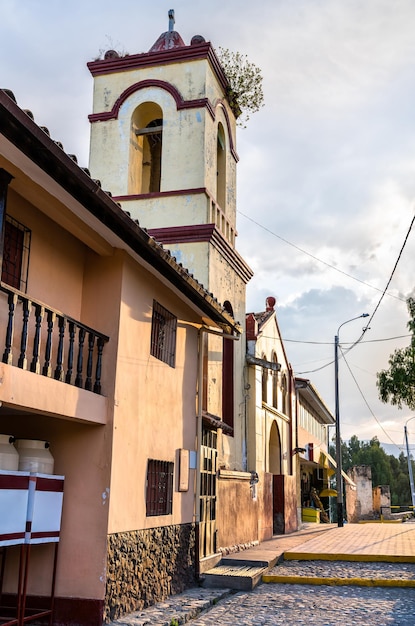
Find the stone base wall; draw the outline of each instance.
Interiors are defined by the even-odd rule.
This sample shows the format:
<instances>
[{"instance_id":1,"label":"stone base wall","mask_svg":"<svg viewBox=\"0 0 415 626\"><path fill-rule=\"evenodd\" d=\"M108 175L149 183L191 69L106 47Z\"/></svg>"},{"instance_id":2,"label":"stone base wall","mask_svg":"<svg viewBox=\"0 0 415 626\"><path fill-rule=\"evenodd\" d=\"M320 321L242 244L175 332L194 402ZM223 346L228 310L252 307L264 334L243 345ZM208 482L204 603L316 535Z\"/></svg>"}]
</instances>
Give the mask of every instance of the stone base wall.
<instances>
[{"instance_id":1,"label":"stone base wall","mask_svg":"<svg viewBox=\"0 0 415 626\"><path fill-rule=\"evenodd\" d=\"M107 547L107 580L104 619L107 622L128 613L143 609L196 584L196 540L195 525L186 524L112 534L108 536Z\"/></svg>"}]
</instances>

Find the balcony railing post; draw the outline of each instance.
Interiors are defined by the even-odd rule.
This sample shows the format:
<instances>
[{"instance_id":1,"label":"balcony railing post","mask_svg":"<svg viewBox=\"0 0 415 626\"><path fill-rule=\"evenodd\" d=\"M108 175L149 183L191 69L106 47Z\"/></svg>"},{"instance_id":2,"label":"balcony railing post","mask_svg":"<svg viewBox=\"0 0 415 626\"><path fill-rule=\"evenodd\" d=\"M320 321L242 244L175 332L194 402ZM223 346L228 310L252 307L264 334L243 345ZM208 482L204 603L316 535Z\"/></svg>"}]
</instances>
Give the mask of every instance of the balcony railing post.
<instances>
[{"instance_id":1,"label":"balcony railing post","mask_svg":"<svg viewBox=\"0 0 415 626\"><path fill-rule=\"evenodd\" d=\"M101 337L99 337L97 343L97 348L98 352L97 356L96 371L95 382L93 391L98 394L102 393L101 392L101 382L102 362L102 358L104 343L104 339Z\"/></svg>"},{"instance_id":2,"label":"balcony railing post","mask_svg":"<svg viewBox=\"0 0 415 626\"><path fill-rule=\"evenodd\" d=\"M87 366L85 386L85 390L92 391L92 380L93 358L93 354L95 342L95 336L93 333L89 333L88 338L88 349Z\"/></svg>"},{"instance_id":3,"label":"balcony railing post","mask_svg":"<svg viewBox=\"0 0 415 626\"><path fill-rule=\"evenodd\" d=\"M9 291L8 300L8 322L6 334L5 345L5 349L3 355L3 363L12 364L13 357L12 350L13 343L14 325L14 320L15 310L18 298L17 294Z\"/></svg>"},{"instance_id":4,"label":"balcony railing post","mask_svg":"<svg viewBox=\"0 0 415 626\"><path fill-rule=\"evenodd\" d=\"M42 372L43 376L51 377L52 369L51 365L52 343L52 337L54 324L56 317L56 313L48 309L47 320L47 337L45 353L45 360Z\"/></svg>"},{"instance_id":5,"label":"balcony railing post","mask_svg":"<svg viewBox=\"0 0 415 626\"><path fill-rule=\"evenodd\" d=\"M30 372L31 371L38 374L40 373L40 357L39 359L40 350L41 328L45 310L43 306L38 303L35 307L35 335L33 345L33 356L30 368Z\"/></svg>"},{"instance_id":6,"label":"balcony railing post","mask_svg":"<svg viewBox=\"0 0 415 626\"><path fill-rule=\"evenodd\" d=\"M31 303L28 299L24 298L23 301L23 319L21 336L20 349L20 353L18 361L18 367L22 369L27 369L27 359L26 354L27 350L28 328L29 319L31 310Z\"/></svg>"},{"instance_id":7,"label":"balcony railing post","mask_svg":"<svg viewBox=\"0 0 415 626\"><path fill-rule=\"evenodd\" d=\"M54 374L54 378L57 380L63 381L64 375L63 368L64 336L65 338L66 321L63 316L58 316L59 338L57 354L56 366Z\"/></svg>"},{"instance_id":8,"label":"balcony railing post","mask_svg":"<svg viewBox=\"0 0 415 626\"><path fill-rule=\"evenodd\" d=\"M69 324L69 346L68 355L67 370L65 380L66 384L71 384L72 375L73 371L74 346L75 336L75 324L71 321Z\"/></svg>"},{"instance_id":9,"label":"balcony railing post","mask_svg":"<svg viewBox=\"0 0 415 626\"><path fill-rule=\"evenodd\" d=\"M83 383L83 379L82 375L83 371L83 351L85 336L85 330L80 326L78 336L78 350L77 369L77 373L75 381L75 386L82 387Z\"/></svg>"}]
</instances>

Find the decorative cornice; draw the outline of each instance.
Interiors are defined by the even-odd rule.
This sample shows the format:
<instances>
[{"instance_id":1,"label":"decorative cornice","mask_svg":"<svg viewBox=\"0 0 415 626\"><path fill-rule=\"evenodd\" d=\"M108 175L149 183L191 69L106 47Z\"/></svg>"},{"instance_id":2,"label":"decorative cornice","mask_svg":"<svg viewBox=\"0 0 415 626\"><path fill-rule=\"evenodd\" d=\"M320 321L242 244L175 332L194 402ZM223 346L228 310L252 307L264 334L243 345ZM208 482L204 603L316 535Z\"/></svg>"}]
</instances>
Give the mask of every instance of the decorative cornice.
<instances>
[{"instance_id":1,"label":"decorative cornice","mask_svg":"<svg viewBox=\"0 0 415 626\"><path fill-rule=\"evenodd\" d=\"M91 123L101 121L105 121L118 118L119 111L121 106L131 94L142 89L156 87L167 91L175 100L177 110L199 108L206 108L214 121L215 115L213 107L208 98L203 98L192 100L184 100L179 91L171 84L165 81L154 79L146 79L132 85L125 89L115 102L111 110L98 113L91 114L87 117Z\"/></svg>"},{"instance_id":2,"label":"decorative cornice","mask_svg":"<svg viewBox=\"0 0 415 626\"><path fill-rule=\"evenodd\" d=\"M194 225L148 229L149 234L164 245L180 243L207 242L211 242L215 228L215 224L200 224L198 225Z\"/></svg>"},{"instance_id":3,"label":"decorative cornice","mask_svg":"<svg viewBox=\"0 0 415 626\"><path fill-rule=\"evenodd\" d=\"M246 283L252 278L253 272L236 250L228 243L222 234L214 224L201 224L197 225L191 225L161 228L155 229L148 229L149 234L162 244L179 244L197 242L205 242L209 243L215 247L243 281Z\"/></svg>"},{"instance_id":4,"label":"decorative cornice","mask_svg":"<svg viewBox=\"0 0 415 626\"><path fill-rule=\"evenodd\" d=\"M218 58L210 42L196 44L167 50L132 55L89 62L87 66L93 76L108 74L125 71L129 71L140 68L170 64L180 62L191 61L205 59L210 63L211 67L224 91L229 87L229 83Z\"/></svg>"},{"instance_id":5,"label":"decorative cornice","mask_svg":"<svg viewBox=\"0 0 415 626\"><path fill-rule=\"evenodd\" d=\"M211 55L210 52L213 51L211 44L209 42L201 44L197 44L192 46L185 46L168 50L164 50L131 55L127 55L122 57L98 60L87 63L87 66L93 77L94 76L132 70L145 67L175 63L179 62L203 59L210 59Z\"/></svg>"}]
</instances>

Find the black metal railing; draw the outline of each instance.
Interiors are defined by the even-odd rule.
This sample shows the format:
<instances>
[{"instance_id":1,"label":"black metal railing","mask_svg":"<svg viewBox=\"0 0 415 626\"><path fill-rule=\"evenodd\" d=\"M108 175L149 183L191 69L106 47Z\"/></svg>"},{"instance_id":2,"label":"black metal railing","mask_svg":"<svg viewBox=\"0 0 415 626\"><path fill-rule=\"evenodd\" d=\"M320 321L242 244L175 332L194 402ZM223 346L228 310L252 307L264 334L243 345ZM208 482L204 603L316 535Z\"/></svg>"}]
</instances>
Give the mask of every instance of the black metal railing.
<instances>
[{"instance_id":1,"label":"black metal railing","mask_svg":"<svg viewBox=\"0 0 415 626\"><path fill-rule=\"evenodd\" d=\"M16 290L0 283L0 330L4 346L2 362L82 388L101 395L101 380L103 349L108 337L60 312L56 311Z\"/></svg>"}]
</instances>

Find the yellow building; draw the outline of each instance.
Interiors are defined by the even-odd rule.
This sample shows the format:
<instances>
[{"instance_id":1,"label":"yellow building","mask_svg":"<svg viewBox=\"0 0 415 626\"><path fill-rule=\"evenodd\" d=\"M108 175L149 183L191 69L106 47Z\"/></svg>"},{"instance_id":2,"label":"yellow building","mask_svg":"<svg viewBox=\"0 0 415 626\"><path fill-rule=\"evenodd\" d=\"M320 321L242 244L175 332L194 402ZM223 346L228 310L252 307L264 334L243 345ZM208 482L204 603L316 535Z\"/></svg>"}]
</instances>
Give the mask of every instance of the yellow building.
<instances>
[{"instance_id":1,"label":"yellow building","mask_svg":"<svg viewBox=\"0 0 415 626\"><path fill-rule=\"evenodd\" d=\"M246 314L246 329L247 347L245 385L247 396L246 402L249 434L248 439L248 466L257 474L258 482L253 488L258 504L258 532L260 541L269 539L275 534L287 533L297 530L295 466L292 456L293 436L295 425L295 399L293 375L280 334L275 309L275 298L269 297L266 301L266 311Z\"/></svg>"}]
</instances>

